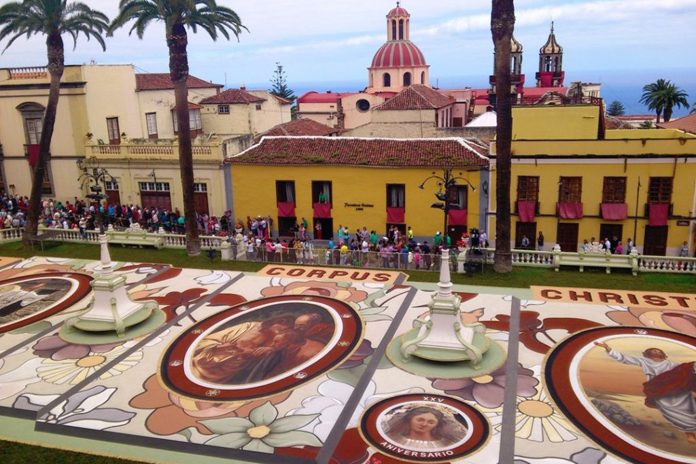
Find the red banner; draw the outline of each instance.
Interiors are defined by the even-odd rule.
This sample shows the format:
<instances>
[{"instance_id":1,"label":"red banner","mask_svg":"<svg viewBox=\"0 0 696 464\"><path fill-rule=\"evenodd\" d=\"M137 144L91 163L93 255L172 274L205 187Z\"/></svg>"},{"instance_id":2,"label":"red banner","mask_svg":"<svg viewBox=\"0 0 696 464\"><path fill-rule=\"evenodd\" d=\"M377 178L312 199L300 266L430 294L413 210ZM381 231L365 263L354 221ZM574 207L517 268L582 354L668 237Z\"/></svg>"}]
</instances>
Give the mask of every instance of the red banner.
<instances>
[{"instance_id":1,"label":"red banner","mask_svg":"<svg viewBox=\"0 0 696 464\"><path fill-rule=\"evenodd\" d=\"M458 209L456 210L448 210L448 224L452 226L467 226L467 209Z\"/></svg>"},{"instance_id":2,"label":"red banner","mask_svg":"<svg viewBox=\"0 0 696 464\"><path fill-rule=\"evenodd\" d=\"M518 211L520 222L527 223L531 223L535 221L535 217L536 201L523 201L521 200L517 202Z\"/></svg>"},{"instance_id":3,"label":"red banner","mask_svg":"<svg viewBox=\"0 0 696 464\"><path fill-rule=\"evenodd\" d=\"M562 202L558 204L558 213L561 218L566 219L579 219L583 217L583 204L579 202Z\"/></svg>"},{"instance_id":4,"label":"red banner","mask_svg":"<svg viewBox=\"0 0 696 464\"><path fill-rule=\"evenodd\" d=\"M277 202L278 217L295 217L295 204L291 202Z\"/></svg>"},{"instance_id":5,"label":"red banner","mask_svg":"<svg viewBox=\"0 0 696 464\"><path fill-rule=\"evenodd\" d=\"M667 225L668 218L669 212L669 203L649 203L649 226L663 226Z\"/></svg>"},{"instance_id":6,"label":"red banner","mask_svg":"<svg viewBox=\"0 0 696 464\"><path fill-rule=\"evenodd\" d=\"M331 218L331 204L327 203L313 203L313 218Z\"/></svg>"},{"instance_id":7,"label":"red banner","mask_svg":"<svg viewBox=\"0 0 696 464\"><path fill-rule=\"evenodd\" d=\"M40 145L36 144L30 144L26 146L29 165L33 168L35 167L38 161L39 153L40 149Z\"/></svg>"},{"instance_id":8,"label":"red banner","mask_svg":"<svg viewBox=\"0 0 696 464\"><path fill-rule=\"evenodd\" d=\"M387 207L387 224L401 224L405 223L405 208L393 208Z\"/></svg>"},{"instance_id":9,"label":"red banner","mask_svg":"<svg viewBox=\"0 0 696 464\"><path fill-rule=\"evenodd\" d=\"M627 218L627 203L601 203L601 214L603 219L610 220L622 220Z\"/></svg>"}]
</instances>

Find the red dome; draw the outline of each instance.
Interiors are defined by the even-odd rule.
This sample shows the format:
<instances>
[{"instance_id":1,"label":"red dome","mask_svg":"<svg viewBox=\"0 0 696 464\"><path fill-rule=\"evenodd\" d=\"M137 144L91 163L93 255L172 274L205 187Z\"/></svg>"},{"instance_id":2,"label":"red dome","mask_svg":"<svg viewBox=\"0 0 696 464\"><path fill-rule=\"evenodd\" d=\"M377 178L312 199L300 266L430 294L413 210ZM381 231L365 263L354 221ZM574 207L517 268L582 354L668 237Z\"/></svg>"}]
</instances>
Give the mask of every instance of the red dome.
<instances>
[{"instance_id":1,"label":"red dome","mask_svg":"<svg viewBox=\"0 0 696 464\"><path fill-rule=\"evenodd\" d=\"M423 54L417 46L408 40L401 41L389 41L380 47L374 56L371 67L376 68L408 67L415 66L426 66L426 62Z\"/></svg>"},{"instance_id":2,"label":"red dome","mask_svg":"<svg viewBox=\"0 0 696 464\"><path fill-rule=\"evenodd\" d=\"M400 17L410 17L410 14L403 8L399 6L397 6L388 12L387 17L387 18Z\"/></svg>"}]
</instances>

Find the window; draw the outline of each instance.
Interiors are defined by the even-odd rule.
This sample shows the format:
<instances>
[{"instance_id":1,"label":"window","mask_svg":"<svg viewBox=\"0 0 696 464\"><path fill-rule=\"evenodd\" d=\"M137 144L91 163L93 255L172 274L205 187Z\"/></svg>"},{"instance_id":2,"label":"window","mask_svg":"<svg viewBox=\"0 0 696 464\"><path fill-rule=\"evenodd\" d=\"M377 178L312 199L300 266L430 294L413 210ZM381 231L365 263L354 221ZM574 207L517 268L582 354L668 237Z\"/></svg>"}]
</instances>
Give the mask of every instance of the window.
<instances>
[{"instance_id":1,"label":"window","mask_svg":"<svg viewBox=\"0 0 696 464\"><path fill-rule=\"evenodd\" d=\"M44 107L37 103L30 102L21 104L16 108L20 111L24 124L26 145L39 145L42 131L42 124L44 113Z\"/></svg>"},{"instance_id":2,"label":"window","mask_svg":"<svg viewBox=\"0 0 696 464\"><path fill-rule=\"evenodd\" d=\"M157 121L157 117L156 113L152 112L153 113L146 113L146 121L148 136L149 139L157 139L158 137Z\"/></svg>"},{"instance_id":3,"label":"window","mask_svg":"<svg viewBox=\"0 0 696 464\"><path fill-rule=\"evenodd\" d=\"M201 116L200 109L189 109L189 124L191 132L200 131L202 130ZM172 109L173 124L174 128L174 132L178 132L178 121L176 115L176 111Z\"/></svg>"},{"instance_id":4,"label":"window","mask_svg":"<svg viewBox=\"0 0 696 464\"><path fill-rule=\"evenodd\" d=\"M425 80L425 72L423 72L425 71L421 72L421 77L420 82L421 84L425 84L426 83Z\"/></svg>"},{"instance_id":5,"label":"window","mask_svg":"<svg viewBox=\"0 0 696 464\"><path fill-rule=\"evenodd\" d=\"M119 122L117 117L113 117L109 118L106 118L107 129L109 141L110 145L116 145L120 144L120 133Z\"/></svg>"},{"instance_id":6,"label":"window","mask_svg":"<svg viewBox=\"0 0 696 464\"><path fill-rule=\"evenodd\" d=\"M603 186L602 203L624 203L626 194L626 177L604 177Z\"/></svg>"},{"instance_id":7,"label":"window","mask_svg":"<svg viewBox=\"0 0 696 464\"><path fill-rule=\"evenodd\" d=\"M669 177L651 177L650 179L648 193L648 203L670 203L671 199L673 178Z\"/></svg>"},{"instance_id":8,"label":"window","mask_svg":"<svg viewBox=\"0 0 696 464\"><path fill-rule=\"evenodd\" d=\"M397 40L397 25L396 20L392 20L391 24L392 26L392 40Z\"/></svg>"},{"instance_id":9,"label":"window","mask_svg":"<svg viewBox=\"0 0 696 464\"><path fill-rule=\"evenodd\" d=\"M262 105L260 104L256 104L255 107L256 110L258 111L262 109Z\"/></svg>"},{"instance_id":10,"label":"window","mask_svg":"<svg viewBox=\"0 0 696 464\"><path fill-rule=\"evenodd\" d=\"M229 105L225 104L220 104L222 105L218 105L218 113L221 114L228 114L230 113L230 109Z\"/></svg>"},{"instance_id":11,"label":"window","mask_svg":"<svg viewBox=\"0 0 696 464\"><path fill-rule=\"evenodd\" d=\"M581 203L582 185L582 177L560 177L559 196L559 203Z\"/></svg>"},{"instance_id":12,"label":"window","mask_svg":"<svg viewBox=\"0 0 696 464\"><path fill-rule=\"evenodd\" d=\"M399 40L404 40L404 21L405 20L401 19L399 21Z\"/></svg>"},{"instance_id":13,"label":"window","mask_svg":"<svg viewBox=\"0 0 696 464\"><path fill-rule=\"evenodd\" d=\"M294 181L276 181L276 194L278 203L295 203L295 185Z\"/></svg>"},{"instance_id":14,"label":"window","mask_svg":"<svg viewBox=\"0 0 696 464\"><path fill-rule=\"evenodd\" d=\"M405 208L405 184L387 184L387 208Z\"/></svg>"},{"instance_id":15,"label":"window","mask_svg":"<svg viewBox=\"0 0 696 464\"><path fill-rule=\"evenodd\" d=\"M383 87L390 87L391 85L391 77L389 73L385 73L383 76Z\"/></svg>"},{"instance_id":16,"label":"window","mask_svg":"<svg viewBox=\"0 0 696 464\"><path fill-rule=\"evenodd\" d=\"M205 183L194 183L194 192L201 193L207 193L207 184Z\"/></svg>"},{"instance_id":17,"label":"window","mask_svg":"<svg viewBox=\"0 0 696 464\"><path fill-rule=\"evenodd\" d=\"M330 181L312 181L312 203L327 203L332 204L332 185Z\"/></svg>"},{"instance_id":18,"label":"window","mask_svg":"<svg viewBox=\"0 0 696 464\"><path fill-rule=\"evenodd\" d=\"M140 191L147 192L170 192L170 186L168 182L139 182Z\"/></svg>"},{"instance_id":19,"label":"window","mask_svg":"<svg viewBox=\"0 0 696 464\"><path fill-rule=\"evenodd\" d=\"M46 169L44 173L44 178L41 185L41 195L53 195L54 193L52 186L51 177L52 177L51 172L50 160L46 165Z\"/></svg>"},{"instance_id":20,"label":"window","mask_svg":"<svg viewBox=\"0 0 696 464\"><path fill-rule=\"evenodd\" d=\"M449 209L467 209L468 195L468 190L467 186L455 185L448 189L448 195L447 200Z\"/></svg>"},{"instance_id":21,"label":"window","mask_svg":"<svg viewBox=\"0 0 696 464\"><path fill-rule=\"evenodd\" d=\"M410 72L406 72L403 77L403 85L406 86L410 86L411 84L411 74Z\"/></svg>"},{"instance_id":22,"label":"window","mask_svg":"<svg viewBox=\"0 0 696 464\"><path fill-rule=\"evenodd\" d=\"M111 180L113 181L105 181L105 190L110 191L116 191L120 189L116 180Z\"/></svg>"},{"instance_id":23,"label":"window","mask_svg":"<svg viewBox=\"0 0 696 464\"><path fill-rule=\"evenodd\" d=\"M370 103L368 100L364 99L359 99L356 103L356 109L361 112L365 112L369 110L370 108Z\"/></svg>"},{"instance_id":24,"label":"window","mask_svg":"<svg viewBox=\"0 0 696 464\"><path fill-rule=\"evenodd\" d=\"M517 186L517 201L531 201L536 202L538 201L539 181L539 176L519 176Z\"/></svg>"}]
</instances>

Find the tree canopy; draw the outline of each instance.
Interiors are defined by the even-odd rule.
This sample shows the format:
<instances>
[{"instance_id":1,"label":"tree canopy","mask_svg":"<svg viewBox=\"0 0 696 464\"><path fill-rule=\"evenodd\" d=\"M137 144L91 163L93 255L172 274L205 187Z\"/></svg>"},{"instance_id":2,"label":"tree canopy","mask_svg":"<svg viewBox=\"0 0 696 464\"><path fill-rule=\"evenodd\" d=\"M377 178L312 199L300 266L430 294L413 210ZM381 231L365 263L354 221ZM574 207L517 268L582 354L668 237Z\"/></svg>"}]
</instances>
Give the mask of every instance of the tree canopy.
<instances>
[{"instance_id":1,"label":"tree canopy","mask_svg":"<svg viewBox=\"0 0 696 464\"><path fill-rule=\"evenodd\" d=\"M670 81L665 79L659 79L653 83L647 84L643 87L643 93L641 97L640 102L647 105L648 109L655 111L657 118L659 124L661 115L665 123L670 120L675 107L683 107L688 108L689 105L687 100L688 94Z\"/></svg>"},{"instance_id":2,"label":"tree canopy","mask_svg":"<svg viewBox=\"0 0 696 464\"><path fill-rule=\"evenodd\" d=\"M611 116L621 116L625 114L625 108L623 104L619 101L618 100L614 100L608 105L607 110L607 114Z\"/></svg>"},{"instance_id":3,"label":"tree canopy","mask_svg":"<svg viewBox=\"0 0 696 464\"><path fill-rule=\"evenodd\" d=\"M297 98L293 90L289 88L285 71L283 65L276 61L276 68L270 80L272 87L269 92L274 95L288 100L292 102Z\"/></svg>"}]
</instances>

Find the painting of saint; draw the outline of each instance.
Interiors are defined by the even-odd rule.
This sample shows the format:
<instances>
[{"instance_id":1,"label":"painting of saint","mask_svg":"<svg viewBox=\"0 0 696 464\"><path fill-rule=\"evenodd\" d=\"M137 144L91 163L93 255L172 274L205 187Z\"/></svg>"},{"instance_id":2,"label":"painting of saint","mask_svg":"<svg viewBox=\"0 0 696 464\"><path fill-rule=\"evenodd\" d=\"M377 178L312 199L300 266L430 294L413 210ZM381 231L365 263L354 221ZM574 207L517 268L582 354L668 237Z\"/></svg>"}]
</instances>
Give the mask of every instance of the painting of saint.
<instances>
[{"instance_id":1,"label":"painting of saint","mask_svg":"<svg viewBox=\"0 0 696 464\"><path fill-rule=\"evenodd\" d=\"M221 385L241 385L264 381L283 374L307 362L317 356L328 344L337 328L330 314L315 307L310 307L297 303L276 306L268 310L258 310L233 319L215 329L204 337L194 346L191 361L191 371L195 377L205 382Z\"/></svg>"},{"instance_id":2,"label":"painting of saint","mask_svg":"<svg viewBox=\"0 0 696 464\"><path fill-rule=\"evenodd\" d=\"M33 279L0 286L0 326L30 317L53 305L65 297L72 287L70 281L62 279L47 279Z\"/></svg>"},{"instance_id":3,"label":"painting of saint","mask_svg":"<svg viewBox=\"0 0 696 464\"><path fill-rule=\"evenodd\" d=\"M623 353L612 348L608 343L600 342L594 344L604 349L609 358L622 364L636 367L642 370L646 380L642 385L645 396L645 406L659 411L667 422L677 430L681 431L689 443L696 446L696 398L693 394L696 390L696 365L694 361L684 362L675 362L668 359L668 355L663 349L651 346L644 350L640 356Z\"/></svg>"},{"instance_id":4,"label":"painting of saint","mask_svg":"<svg viewBox=\"0 0 696 464\"><path fill-rule=\"evenodd\" d=\"M464 420L458 418L459 414L443 406L423 402L399 406L386 413L381 421L381 428L385 436L394 443L405 448L418 451L447 449L462 441L467 435L467 428Z\"/></svg>"}]
</instances>

